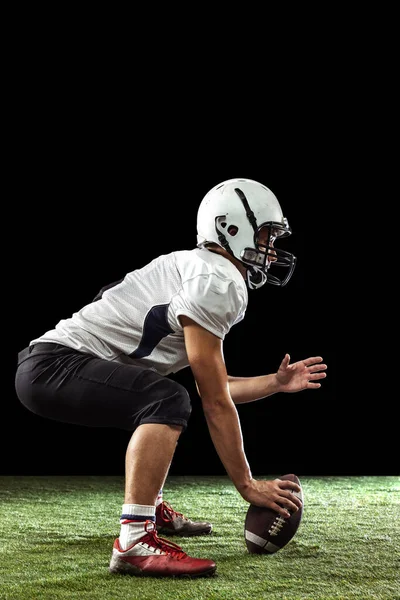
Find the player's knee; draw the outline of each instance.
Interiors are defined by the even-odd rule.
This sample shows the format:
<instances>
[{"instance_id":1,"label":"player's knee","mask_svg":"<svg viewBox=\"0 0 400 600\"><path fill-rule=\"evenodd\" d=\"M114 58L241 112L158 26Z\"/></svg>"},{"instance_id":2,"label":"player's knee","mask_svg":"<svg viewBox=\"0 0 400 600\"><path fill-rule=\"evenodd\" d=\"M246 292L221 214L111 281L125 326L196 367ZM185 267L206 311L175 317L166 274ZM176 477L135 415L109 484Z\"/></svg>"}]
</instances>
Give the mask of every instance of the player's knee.
<instances>
[{"instance_id":1,"label":"player's knee","mask_svg":"<svg viewBox=\"0 0 400 600\"><path fill-rule=\"evenodd\" d=\"M192 408L189 394L185 387L175 381L169 380L170 388L169 386L168 394L164 399L162 403L165 414L170 418L187 423L191 414Z\"/></svg>"}]
</instances>

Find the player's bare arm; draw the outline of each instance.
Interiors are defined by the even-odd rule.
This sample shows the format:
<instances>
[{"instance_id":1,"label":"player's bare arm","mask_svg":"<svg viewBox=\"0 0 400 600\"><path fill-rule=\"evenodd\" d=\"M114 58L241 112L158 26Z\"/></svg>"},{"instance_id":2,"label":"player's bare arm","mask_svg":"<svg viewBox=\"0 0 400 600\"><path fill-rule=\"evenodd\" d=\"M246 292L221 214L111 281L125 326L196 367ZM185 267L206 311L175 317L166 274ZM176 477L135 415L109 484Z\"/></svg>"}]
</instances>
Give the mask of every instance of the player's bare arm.
<instances>
[{"instance_id":1,"label":"player's bare arm","mask_svg":"<svg viewBox=\"0 0 400 600\"><path fill-rule=\"evenodd\" d=\"M254 480L244 451L241 427L237 411L229 391L228 378L222 348L222 341L217 337L187 317L181 316L181 322L184 328L185 343L191 369L197 384L205 416L212 441L228 475L238 491L246 501L261 506L266 506L274 509L285 517L289 516L288 510L295 511L302 504L289 490L298 491L297 486L294 482L276 480L272 481Z\"/></svg>"},{"instance_id":2,"label":"player's bare arm","mask_svg":"<svg viewBox=\"0 0 400 600\"><path fill-rule=\"evenodd\" d=\"M292 393L301 391L307 389L317 389L321 387L319 380L326 378L326 373L327 365L323 363L323 358L319 356L309 358L290 364L290 355L286 354L281 363L277 372L272 374L250 377L240 377L228 376L229 390L234 404L247 403L267 397L280 392Z\"/></svg>"}]
</instances>

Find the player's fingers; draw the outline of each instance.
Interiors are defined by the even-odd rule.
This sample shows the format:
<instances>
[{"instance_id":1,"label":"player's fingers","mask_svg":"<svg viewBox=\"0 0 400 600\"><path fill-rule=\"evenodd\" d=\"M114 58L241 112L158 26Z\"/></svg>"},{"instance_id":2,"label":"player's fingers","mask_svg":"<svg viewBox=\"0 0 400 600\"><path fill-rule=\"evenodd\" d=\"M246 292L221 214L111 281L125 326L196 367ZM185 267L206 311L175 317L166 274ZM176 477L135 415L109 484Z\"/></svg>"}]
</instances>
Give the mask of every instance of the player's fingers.
<instances>
[{"instance_id":1,"label":"player's fingers","mask_svg":"<svg viewBox=\"0 0 400 600\"><path fill-rule=\"evenodd\" d=\"M305 358L302 362L307 366L317 363L321 363L323 360L323 358L319 356L315 356L317 357L310 357L306 359Z\"/></svg>"},{"instance_id":2,"label":"player's fingers","mask_svg":"<svg viewBox=\"0 0 400 600\"><path fill-rule=\"evenodd\" d=\"M280 489L285 490L292 490L296 492L301 492L301 490L300 486L296 483L292 481L288 480L284 480L276 479L275 481L277 482Z\"/></svg>"},{"instance_id":3,"label":"player's fingers","mask_svg":"<svg viewBox=\"0 0 400 600\"><path fill-rule=\"evenodd\" d=\"M296 509L302 507L302 503L300 499L295 495L291 492L282 490L280 493L281 499L279 499L279 502L285 500L285 506L287 501L291 504L295 504L296 505Z\"/></svg>"},{"instance_id":4,"label":"player's fingers","mask_svg":"<svg viewBox=\"0 0 400 600\"><path fill-rule=\"evenodd\" d=\"M321 379L326 377L328 375L324 372L320 373L313 373L309 375L309 379L312 380L316 380Z\"/></svg>"},{"instance_id":5,"label":"player's fingers","mask_svg":"<svg viewBox=\"0 0 400 600\"><path fill-rule=\"evenodd\" d=\"M271 504L270 502L269 508L277 512L284 518L290 518L291 514L289 511L282 506L277 503L273 502Z\"/></svg>"},{"instance_id":6,"label":"player's fingers","mask_svg":"<svg viewBox=\"0 0 400 600\"><path fill-rule=\"evenodd\" d=\"M310 373L313 373L326 370L327 369L327 365L325 364L317 364L310 366L309 369L308 369Z\"/></svg>"},{"instance_id":7,"label":"player's fingers","mask_svg":"<svg viewBox=\"0 0 400 600\"><path fill-rule=\"evenodd\" d=\"M277 502L277 503L291 513L295 513L300 507L301 509L301 503L300 501L300 506L296 504L295 500L299 500L294 496L292 494L292 500L288 498L281 496Z\"/></svg>"}]
</instances>

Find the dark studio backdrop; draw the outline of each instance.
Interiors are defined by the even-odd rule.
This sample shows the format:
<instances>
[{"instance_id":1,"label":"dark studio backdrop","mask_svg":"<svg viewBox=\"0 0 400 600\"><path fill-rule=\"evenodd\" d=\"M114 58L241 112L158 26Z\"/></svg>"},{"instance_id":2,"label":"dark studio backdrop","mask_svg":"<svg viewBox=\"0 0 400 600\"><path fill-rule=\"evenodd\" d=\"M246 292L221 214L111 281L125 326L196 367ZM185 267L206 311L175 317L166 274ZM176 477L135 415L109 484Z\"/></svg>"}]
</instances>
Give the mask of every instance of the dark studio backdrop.
<instances>
[{"instance_id":1,"label":"dark studio backdrop","mask_svg":"<svg viewBox=\"0 0 400 600\"><path fill-rule=\"evenodd\" d=\"M366 469L358 460L342 461L337 442L350 450L354 443L347 438L352 419L344 420L341 409L345 404L338 380L336 315L334 309L337 293L330 253L332 231L326 225L329 219L329 209L321 210L320 189L298 183L301 175L294 160L290 166L291 176L287 177L278 156L265 167L238 159L219 168L194 165L175 173L156 172L146 178L132 168L129 178L118 172L118 164L113 163L105 174L105 163L88 162L80 175L73 164L54 165L53 183L62 192L53 215L35 203L29 221L29 229L37 231L26 248L27 256L20 274L27 292L20 310L17 333L13 345L14 354L36 337L90 301L104 285L120 278L128 271L140 267L160 253L193 247L196 242L196 215L198 203L211 186L227 178L239 175L259 180L269 186L278 197L294 233L280 245L297 254L298 264L292 279L285 288L267 286L249 293L249 304L245 320L230 331L224 344L226 363L230 374L249 376L276 371L285 352L289 352L293 361L320 354L328 364L328 376L320 390L290 395L280 395L239 407L246 452L254 473L287 472L319 473L322 467L321 452L325 457L325 471ZM2 465L2 473L109 473L122 473L128 433L114 430L94 430L47 421L28 412L18 401L10 388L5 430L11 428L19 453L10 452ZM193 410L188 428L181 437L171 469L175 474L217 474L225 472L212 445L190 370L186 369L173 376L186 386L192 397ZM52 192L47 188L43 193L50 199Z\"/></svg>"},{"instance_id":2,"label":"dark studio backdrop","mask_svg":"<svg viewBox=\"0 0 400 600\"><path fill-rule=\"evenodd\" d=\"M337 276L332 189L324 183L330 178L329 167L321 163L311 169L301 157L301 149L295 143L290 150L278 151L264 160L252 159L242 153L220 162L213 156L209 161L178 164L173 168L163 168L161 155L153 157L151 173L143 174L140 166L122 164L107 151L104 156L91 152L90 161L81 149L77 154L55 158L45 153L52 172L51 180L44 181L42 168L30 174L47 203L34 202L24 214L21 238L25 255L18 267L16 314L17 327L10 349L10 372L2 430L2 474L123 474L125 449L130 435L123 431L91 429L47 421L28 412L17 400L13 386L14 361L18 352L33 339L90 301L102 286L123 276L125 272L140 267L158 254L193 247L196 242L196 215L198 203L211 186L232 176L244 176L261 181L272 189L280 201L294 233L284 245L298 256L298 264L292 279L284 289L267 286L249 293L249 306L245 320L230 331L224 345L228 371L234 375L252 376L275 371L285 352L289 352L293 361L320 354L328 364L328 376L319 391L305 391L292 395L280 395L239 407L246 453L254 474L293 472L301 474L368 474L395 470L395 464L376 460L377 423L365 409L363 398L356 398L344 383L345 374L339 368L344 349L341 337L343 312L343 291ZM212 445L190 371L186 370L174 376L189 389L194 409L187 429L181 436L170 473L216 475L225 473ZM385 444L383 433L379 433L379 441Z\"/></svg>"},{"instance_id":3,"label":"dark studio backdrop","mask_svg":"<svg viewBox=\"0 0 400 600\"><path fill-rule=\"evenodd\" d=\"M104 88L81 77L79 97L55 78L51 98L31 102L29 110L20 114L21 136L16 158L20 166L17 187L18 202L11 208L14 245L11 304L8 314L14 329L7 342L7 387L3 394L0 473L5 475L76 474L122 474L129 433L110 429L90 429L48 421L29 413L19 402L14 391L14 375L18 350L90 301L102 287L160 254L196 246L196 212L203 195L219 181L238 176L260 180L277 195L294 233L281 244L299 257L295 273L285 289L269 286L250 292L246 318L227 335L224 348L228 371L233 375L252 376L276 371L286 351L294 361L320 354L328 365L328 375L320 390L281 395L238 407L246 453L254 474L293 472L300 474L391 474L397 472L397 460L393 450L393 438L386 433L387 416L368 407L365 391L365 373L353 372L353 352L362 353L348 319L349 292L345 280L346 266L339 260L348 232L338 209L355 201L345 190L353 165L353 132L345 129L341 115L323 102L332 90L320 80L319 105L286 104L279 113L260 105L228 115L224 102L201 108L177 103L160 108L145 108L145 99L133 112L122 81L114 81L113 93L104 97ZM191 392L193 410L187 431L182 434L171 468L170 474L218 475L225 473L213 447L189 369L174 376ZM91 84L97 94L87 92Z\"/></svg>"}]
</instances>

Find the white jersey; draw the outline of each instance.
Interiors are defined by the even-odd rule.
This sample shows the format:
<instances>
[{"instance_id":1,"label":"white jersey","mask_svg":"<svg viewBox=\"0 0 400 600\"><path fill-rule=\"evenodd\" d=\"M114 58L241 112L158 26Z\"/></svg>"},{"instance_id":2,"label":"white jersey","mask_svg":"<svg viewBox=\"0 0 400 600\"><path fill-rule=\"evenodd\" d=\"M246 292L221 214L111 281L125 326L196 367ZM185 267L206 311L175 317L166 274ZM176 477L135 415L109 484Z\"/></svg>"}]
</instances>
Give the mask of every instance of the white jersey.
<instances>
[{"instance_id":1,"label":"white jersey","mask_svg":"<svg viewBox=\"0 0 400 600\"><path fill-rule=\"evenodd\" d=\"M183 250L160 256L142 268L129 272L122 281L106 289L99 297L68 318L60 321L55 328L29 343L54 342L106 359L145 366L164 376L176 372L189 365L184 340L183 329L178 317L184 314L223 340L231 327L243 319L248 303L248 293L244 278L236 267L228 259L206 249L195 248L191 250Z\"/></svg>"}]
</instances>

